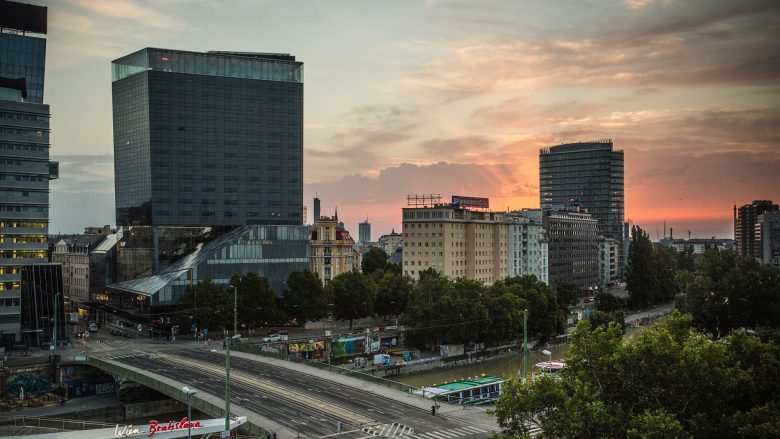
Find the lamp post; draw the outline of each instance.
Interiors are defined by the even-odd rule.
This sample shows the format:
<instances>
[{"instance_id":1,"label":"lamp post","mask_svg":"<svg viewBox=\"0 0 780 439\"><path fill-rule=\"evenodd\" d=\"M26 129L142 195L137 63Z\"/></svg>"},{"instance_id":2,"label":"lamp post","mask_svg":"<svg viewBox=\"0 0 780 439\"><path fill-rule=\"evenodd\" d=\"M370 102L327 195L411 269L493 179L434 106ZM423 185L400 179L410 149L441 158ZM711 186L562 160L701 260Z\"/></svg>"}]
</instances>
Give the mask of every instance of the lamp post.
<instances>
[{"instance_id":1,"label":"lamp post","mask_svg":"<svg viewBox=\"0 0 780 439\"><path fill-rule=\"evenodd\" d=\"M548 356L548 368L551 372L552 369L551 360L551 351L545 350L543 350L542 353Z\"/></svg>"},{"instance_id":2,"label":"lamp post","mask_svg":"<svg viewBox=\"0 0 780 439\"><path fill-rule=\"evenodd\" d=\"M232 340L236 340L240 338L240 334L236 334L230 338L232 339L227 340L226 347L226 367L225 394L225 433L229 435L230 429L230 370L231 366L230 347Z\"/></svg>"},{"instance_id":3,"label":"lamp post","mask_svg":"<svg viewBox=\"0 0 780 439\"><path fill-rule=\"evenodd\" d=\"M230 287L232 287L234 295L234 306L233 310L234 316L234 335L238 334L237 327L237 289L234 285Z\"/></svg>"},{"instance_id":4,"label":"lamp post","mask_svg":"<svg viewBox=\"0 0 780 439\"><path fill-rule=\"evenodd\" d=\"M56 355L57 347L58 329L59 321L59 313L58 308L59 300L58 300L61 293L56 293L54 296L54 319L53 342L53 350Z\"/></svg>"},{"instance_id":5,"label":"lamp post","mask_svg":"<svg viewBox=\"0 0 780 439\"><path fill-rule=\"evenodd\" d=\"M528 357L527 334L527 326L528 314L529 312L527 308L524 311L523 325L524 331L523 354L523 383L525 383L527 375L528 367Z\"/></svg>"},{"instance_id":6,"label":"lamp post","mask_svg":"<svg viewBox=\"0 0 780 439\"><path fill-rule=\"evenodd\" d=\"M196 391L185 386L181 390L187 395L188 413L188 418L187 416L188 424L188 439L191 439L191 426L192 422L191 413L191 396L197 393Z\"/></svg>"}]
</instances>

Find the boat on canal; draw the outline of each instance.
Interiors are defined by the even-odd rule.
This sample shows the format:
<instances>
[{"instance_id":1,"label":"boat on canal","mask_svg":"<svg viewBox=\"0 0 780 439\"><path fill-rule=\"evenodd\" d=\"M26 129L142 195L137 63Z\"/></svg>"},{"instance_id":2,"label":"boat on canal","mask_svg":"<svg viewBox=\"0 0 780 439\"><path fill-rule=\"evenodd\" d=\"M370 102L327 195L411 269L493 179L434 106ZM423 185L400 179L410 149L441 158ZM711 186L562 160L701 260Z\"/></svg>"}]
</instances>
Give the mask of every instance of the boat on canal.
<instances>
[{"instance_id":1,"label":"boat on canal","mask_svg":"<svg viewBox=\"0 0 780 439\"><path fill-rule=\"evenodd\" d=\"M437 401L455 404L471 405L493 403L498 399L501 393L501 386L505 379L492 376L482 376L428 387L412 392L414 393Z\"/></svg>"}]
</instances>

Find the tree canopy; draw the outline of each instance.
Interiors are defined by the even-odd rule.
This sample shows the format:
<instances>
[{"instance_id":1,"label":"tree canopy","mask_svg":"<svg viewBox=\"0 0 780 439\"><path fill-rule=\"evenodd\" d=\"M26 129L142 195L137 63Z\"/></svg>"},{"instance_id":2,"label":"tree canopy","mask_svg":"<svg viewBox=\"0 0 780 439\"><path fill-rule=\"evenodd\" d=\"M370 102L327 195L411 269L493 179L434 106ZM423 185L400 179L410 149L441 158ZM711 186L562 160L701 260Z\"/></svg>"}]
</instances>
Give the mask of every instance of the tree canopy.
<instances>
[{"instance_id":1,"label":"tree canopy","mask_svg":"<svg viewBox=\"0 0 780 439\"><path fill-rule=\"evenodd\" d=\"M599 437L621 438L690 437L694 438L757 437L767 433L776 434L780 425L780 333L775 329L761 330L753 336L742 329L732 333L718 342L707 337L691 326L692 317L675 312L668 318L647 329L633 341L624 342L621 327L613 321L593 329L588 322L581 322L572 334L567 366L559 381L545 375L524 385L515 381L506 385L494 411L506 437L526 436L529 425L538 424L542 429L542 438L564 438Z\"/></svg>"},{"instance_id":2,"label":"tree canopy","mask_svg":"<svg viewBox=\"0 0 780 439\"><path fill-rule=\"evenodd\" d=\"M283 297L281 299L281 306L290 318L294 318L298 322L302 324L308 321L312 321L321 319L327 316L332 310L332 303L333 298L326 293L322 285L320 278L315 274L308 270L291 272L286 282L286 286Z\"/></svg>"},{"instance_id":3,"label":"tree canopy","mask_svg":"<svg viewBox=\"0 0 780 439\"><path fill-rule=\"evenodd\" d=\"M680 271L676 279L681 291L676 298L676 308L692 315L694 324L718 338L735 328L743 327L752 328L758 326L780 327L780 269L760 263L753 258L737 256L733 251L721 251L711 248L698 258L695 271Z\"/></svg>"},{"instance_id":4,"label":"tree canopy","mask_svg":"<svg viewBox=\"0 0 780 439\"><path fill-rule=\"evenodd\" d=\"M361 270L363 274L368 275L372 274L375 270L384 270L388 259L388 256L383 249L376 247L371 247L368 251L363 254L361 264Z\"/></svg>"},{"instance_id":5,"label":"tree canopy","mask_svg":"<svg viewBox=\"0 0 780 439\"><path fill-rule=\"evenodd\" d=\"M336 318L349 320L351 329L354 319L369 316L373 314L373 309L376 296L376 288L370 278L359 272L353 271L348 271L335 277L326 287L326 292L334 301L334 314Z\"/></svg>"}]
</instances>

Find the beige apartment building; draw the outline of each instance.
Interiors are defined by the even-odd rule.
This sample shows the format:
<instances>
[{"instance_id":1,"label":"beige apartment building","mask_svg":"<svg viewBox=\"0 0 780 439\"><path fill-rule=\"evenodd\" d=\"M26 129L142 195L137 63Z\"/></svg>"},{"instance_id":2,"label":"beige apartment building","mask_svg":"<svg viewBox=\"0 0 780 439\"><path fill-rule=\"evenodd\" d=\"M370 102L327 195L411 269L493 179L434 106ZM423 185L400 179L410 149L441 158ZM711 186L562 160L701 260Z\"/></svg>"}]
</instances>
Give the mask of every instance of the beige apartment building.
<instances>
[{"instance_id":1,"label":"beige apartment building","mask_svg":"<svg viewBox=\"0 0 780 439\"><path fill-rule=\"evenodd\" d=\"M62 271L63 293L70 310L76 310L79 305L91 301L90 292L90 253L107 238L103 235L83 234L62 237L55 243L51 258L53 262L62 263Z\"/></svg>"},{"instance_id":2,"label":"beige apartment building","mask_svg":"<svg viewBox=\"0 0 780 439\"><path fill-rule=\"evenodd\" d=\"M355 243L348 231L339 227L338 216L333 217L320 217L311 229L310 236L310 270L318 276L324 286L339 274L360 268L360 254L353 249Z\"/></svg>"},{"instance_id":3,"label":"beige apartment building","mask_svg":"<svg viewBox=\"0 0 780 439\"><path fill-rule=\"evenodd\" d=\"M507 241L508 225L503 212L492 212L484 210L472 210L449 204L435 204L431 206L417 206L403 208L403 273L417 279L421 271L432 268L447 277L473 279L489 284L508 276L508 262Z\"/></svg>"}]
</instances>

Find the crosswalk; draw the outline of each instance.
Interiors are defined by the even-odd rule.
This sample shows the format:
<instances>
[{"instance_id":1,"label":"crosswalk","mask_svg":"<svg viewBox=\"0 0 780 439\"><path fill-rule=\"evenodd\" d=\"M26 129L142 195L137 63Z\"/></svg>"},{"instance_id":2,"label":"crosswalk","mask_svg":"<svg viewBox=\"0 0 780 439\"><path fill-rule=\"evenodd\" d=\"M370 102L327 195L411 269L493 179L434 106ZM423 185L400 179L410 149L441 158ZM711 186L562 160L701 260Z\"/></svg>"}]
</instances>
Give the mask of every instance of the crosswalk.
<instances>
[{"instance_id":1,"label":"crosswalk","mask_svg":"<svg viewBox=\"0 0 780 439\"><path fill-rule=\"evenodd\" d=\"M414 434L414 430L412 427L396 422L391 423L363 427L361 431L366 434L371 436L386 437L397 437L408 436Z\"/></svg>"},{"instance_id":2,"label":"crosswalk","mask_svg":"<svg viewBox=\"0 0 780 439\"><path fill-rule=\"evenodd\" d=\"M409 439L450 439L470 437L478 434L480 435L488 432L487 431L478 427L472 426L465 426L452 429L440 430L412 435Z\"/></svg>"}]
</instances>

